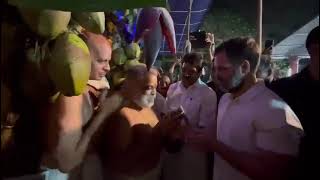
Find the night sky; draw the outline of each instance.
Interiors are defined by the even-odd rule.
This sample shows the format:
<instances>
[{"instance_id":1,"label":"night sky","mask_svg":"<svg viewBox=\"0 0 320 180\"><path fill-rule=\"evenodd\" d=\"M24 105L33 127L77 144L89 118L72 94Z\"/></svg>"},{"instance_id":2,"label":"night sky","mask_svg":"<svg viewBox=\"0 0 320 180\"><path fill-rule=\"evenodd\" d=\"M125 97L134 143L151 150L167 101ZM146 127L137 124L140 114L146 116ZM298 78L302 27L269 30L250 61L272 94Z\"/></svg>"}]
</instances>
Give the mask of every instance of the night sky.
<instances>
[{"instance_id":1,"label":"night sky","mask_svg":"<svg viewBox=\"0 0 320 180\"><path fill-rule=\"evenodd\" d=\"M314 18L319 14L319 0L264 0L264 37L271 39L281 40L283 39L304 25ZM246 18L250 23L256 24L257 0L214 0L212 11L215 8L227 8L234 12L238 13L242 16Z\"/></svg>"}]
</instances>

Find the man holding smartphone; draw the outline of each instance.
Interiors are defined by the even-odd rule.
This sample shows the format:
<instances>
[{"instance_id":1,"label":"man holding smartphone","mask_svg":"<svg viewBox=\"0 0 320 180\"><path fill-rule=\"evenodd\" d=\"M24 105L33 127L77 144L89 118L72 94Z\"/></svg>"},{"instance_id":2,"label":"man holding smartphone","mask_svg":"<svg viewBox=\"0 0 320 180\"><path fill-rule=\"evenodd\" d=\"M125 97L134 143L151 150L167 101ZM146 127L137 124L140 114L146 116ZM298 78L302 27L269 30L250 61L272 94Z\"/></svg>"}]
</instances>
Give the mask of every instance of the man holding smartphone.
<instances>
[{"instance_id":1,"label":"man holding smartphone","mask_svg":"<svg viewBox=\"0 0 320 180\"><path fill-rule=\"evenodd\" d=\"M216 93L200 80L200 78L203 66L203 59L198 53L192 53L184 56L182 63L182 80L170 86L167 96L167 107L169 111L176 111L180 106L184 110L185 120L185 124L188 128L197 129L206 132L211 132L214 127L217 107L216 108L217 100ZM168 156L164 163L163 172L163 180L177 180L179 179L184 180L207 180L207 153L197 152L192 149L188 146L184 146L182 151L176 154Z\"/></svg>"}]
</instances>

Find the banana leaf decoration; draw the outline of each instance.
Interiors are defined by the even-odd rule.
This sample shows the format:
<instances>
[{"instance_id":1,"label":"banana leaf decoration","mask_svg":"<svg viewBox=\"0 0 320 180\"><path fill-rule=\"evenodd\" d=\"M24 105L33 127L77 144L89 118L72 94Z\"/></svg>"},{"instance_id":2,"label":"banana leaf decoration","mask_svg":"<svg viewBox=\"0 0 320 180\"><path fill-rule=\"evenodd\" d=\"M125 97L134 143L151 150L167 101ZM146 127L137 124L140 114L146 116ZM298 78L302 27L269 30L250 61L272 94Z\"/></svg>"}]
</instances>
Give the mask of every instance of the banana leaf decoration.
<instances>
[{"instance_id":1,"label":"banana leaf decoration","mask_svg":"<svg viewBox=\"0 0 320 180\"><path fill-rule=\"evenodd\" d=\"M141 10L138 17L137 28L135 38L136 43L141 39L145 40L144 41L144 46L145 62L149 70L153 66L156 60L162 45L163 37L165 37L168 44L170 50L172 54L176 55L176 43L174 23L172 18L170 14L166 8L160 8L145 8Z\"/></svg>"}]
</instances>

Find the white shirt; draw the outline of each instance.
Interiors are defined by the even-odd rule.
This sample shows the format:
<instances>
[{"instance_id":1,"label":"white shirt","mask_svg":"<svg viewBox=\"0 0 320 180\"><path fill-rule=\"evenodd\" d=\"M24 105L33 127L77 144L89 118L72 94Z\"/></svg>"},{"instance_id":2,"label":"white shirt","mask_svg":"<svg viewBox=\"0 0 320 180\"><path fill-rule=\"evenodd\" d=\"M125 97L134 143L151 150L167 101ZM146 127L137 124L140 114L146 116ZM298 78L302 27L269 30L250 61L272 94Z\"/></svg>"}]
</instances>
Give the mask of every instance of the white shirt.
<instances>
[{"instance_id":1,"label":"white shirt","mask_svg":"<svg viewBox=\"0 0 320 180\"><path fill-rule=\"evenodd\" d=\"M169 111L177 110L181 106L185 109L185 114L189 120L190 125L195 128L200 127L209 129L214 127L216 117L217 105L217 100L216 93L205 84L202 81L198 80L195 84L187 89L183 86L181 82L171 85L168 91L167 103L167 107ZM208 176L207 167L207 160L208 158L207 153L195 151L192 147L184 146L181 152L175 154L171 154L167 156L164 160L163 165L163 180L207 180Z\"/></svg>"},{"instance_id":2,"label":"white shirt","mask_svg":"<svg viewBox=\"0 0 320 180\"><path fill-rule=\"evenodd\" d=\"M217 97L215 92L199 79L195 84L188 88L185 88L181 82L176 83L170 86L167 95L167 107L168 111L173 111L177 110L181 106L182 106L188 119L190 124L194 127L211 128L214 124L216 116L217 106L216 108L217 101Z\"/></svg>"},{"instance_id":3,"label":"white shirt","mask_svg":"<svg viewBox=\"0 0 320 180\"><path fill-rule=\"evenodd\" d=\"M299 148L300 139L303 134L303 129L297 117L288 105L278 96L270 90L266 88L264 82L260 82L239 97L233 100L231 93L223 96L219 104L217 122L217 136L218 140L238 151L255 153L259 149L283 154L296 156ZM234 168L220 157L217 153L215 157L214 178L216 180L249 180L249 178Z\"/></svg>"}]
</instances>

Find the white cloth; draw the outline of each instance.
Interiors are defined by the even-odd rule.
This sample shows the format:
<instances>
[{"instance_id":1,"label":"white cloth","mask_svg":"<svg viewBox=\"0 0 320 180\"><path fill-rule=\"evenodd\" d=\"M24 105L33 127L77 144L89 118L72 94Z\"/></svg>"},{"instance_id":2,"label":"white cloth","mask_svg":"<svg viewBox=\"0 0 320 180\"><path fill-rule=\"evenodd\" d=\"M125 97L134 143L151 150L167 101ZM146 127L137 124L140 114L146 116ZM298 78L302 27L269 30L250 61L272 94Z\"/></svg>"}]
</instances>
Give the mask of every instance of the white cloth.
<instances>
[{"instance_id":1,"label":"white cloth","mask_svg":"<svg viewBox=\"0 0 320 180\"><path fill-rule=\"evenodd\" d=\"M217 106L217 100L216 93L200 80L198 80L195 84L187 89L183 86L181 82L171 85L168 92L167 103L167 107L169 111L177 110L181 105L184 110L190 124L194 129L200 127L208 129L213 128L216 116ZM166 157L164 161L163 168L163 180L207 180L207 157L208 159L207 153L197 152L190 147L185 146L182 151L176 154L171 154Z\"/></svg>"},{"instance_id":2,"label":"white cloth","mask_svg":"<svg viewBox=\"0 0 320 180\"><path fill-rule=\"evenodd\" d=\"M186 115L192 127L212 128L214 124L217 110L216 103L217 105L217 97L215 92L199 79L196 83L187 89L182 85L182 82L174 83L176 84L171 85L168 91L167 103L167 107L168 111L173 111L177 110L181 105L185 111L185 115Z\"/></svg>"},{"instance_id":3,"label":"white cloth","mask_svg":"<svg viewBox=\"0 0 320 180\"><path fill-rule=\"evenodd\" d=\"M98 81L99 80L89 80L87 83L87 84L92 86L95 87L95 88L100 90L101 89L108 89L109 91L110 87L108 80L104 77L102 79Z\"/></svg>"},{"instance_id":4,"label":"white cloth","mask_svg":"<svg viewBox=\"0 0 320 180\"><path fill-rule=\"evenodd\" d=\"M3 178L5 180L68 180L68 174L63 173L56 169L47 169L41 173L35 174L26 175L19 177Z\"/></svg>"},{"instance_id":5,"label":"white cloth","mask_svg":"<svg viewBox=\"0 0 320 180\"><path fill-rule=\"evenodd\" d=\"M239 97L234 100L231 94L227 94L222 97L219 105L217 123L217 136L218 140L238 151L244 152L255 153L259 149L284 154L297 156L301 136L303 135L303 129L297 117L288 105L279 97L265 86L264 82L260 82ZM213 174L215 180L249 180L249 178L234 168L220 157L217 153L215 157L214 176Z\"/></svg>"}]
</instances>

